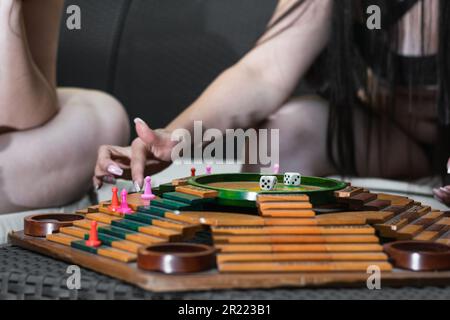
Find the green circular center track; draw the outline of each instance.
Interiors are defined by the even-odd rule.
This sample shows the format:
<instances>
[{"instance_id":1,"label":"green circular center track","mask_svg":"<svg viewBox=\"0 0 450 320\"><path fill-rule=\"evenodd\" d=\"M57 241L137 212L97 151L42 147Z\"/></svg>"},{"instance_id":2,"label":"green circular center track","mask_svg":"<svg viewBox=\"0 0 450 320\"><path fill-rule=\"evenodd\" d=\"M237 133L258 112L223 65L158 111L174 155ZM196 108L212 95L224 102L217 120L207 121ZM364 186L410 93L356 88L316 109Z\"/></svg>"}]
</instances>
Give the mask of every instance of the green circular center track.
<instances>
[{"instance_id":1,"label":"green circular center track","mask_svg":"<svg viewBox=\"0 0 450 320\"><path fill-rule=\"evenodd\" d=\"M285 186L283 183L283 175L277 175L278 182L276 188L271 191L264 191L259 188L259 181L263 174L243 173L235 174L217 174L197 176L189 179L189 184L195 186L218 191L218 204L226 206L255 207L256 198L258 194L305 194L309 196L311 202L315 205L323 205L334 201L334 191L342 189L346 187L346 183L337 180L324 178L303 176L301 182L301 186Z\"/></svg>"}]
</instances>

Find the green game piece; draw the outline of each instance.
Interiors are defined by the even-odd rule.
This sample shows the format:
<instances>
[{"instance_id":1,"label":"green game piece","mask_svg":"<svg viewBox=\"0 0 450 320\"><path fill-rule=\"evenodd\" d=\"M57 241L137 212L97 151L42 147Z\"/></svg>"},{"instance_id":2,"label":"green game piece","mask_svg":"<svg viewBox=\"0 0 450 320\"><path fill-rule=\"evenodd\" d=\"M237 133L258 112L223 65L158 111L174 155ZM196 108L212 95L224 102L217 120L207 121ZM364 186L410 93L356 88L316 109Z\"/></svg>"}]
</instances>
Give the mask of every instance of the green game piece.
<instances>
[{"instance_id":1,"label":"green game piece","mask_svg":"<svg viewBox=\"0 0 450 320\"><path fill-rule=\"evenodd\" d=\"M189 205L185 203L167 199L154 199L156 200L152 200L150 206L155 205L159 207L168 209L173 210L181 210L186 209L190 207Z\"/></svg>"},{"instance_id":2,"label":"green game piece","mask_svg":"<svg viewBox=\"0 0 450 320\"><path fill-rule=\"evenodd\" d=\"M158 207L153 205L153 201L152 201L150 206L141 206L137 208L137 211L143 213L151 214L156 216L165 217L165 213L167 212L171 212L171 210L166 209Z\"/></svg>"},{"instance_id":3,"label":"green game piece","mask_svg":"<svg viewBox=\"0 0 450 320\"><path fill-rule=\"evenodd\" d=\"M173 200L195 206L195 205L199 205L205 202L211 202L215 200L212 198L202 198L192 195L182 193L178 192L169 192L163 194L162 197L166 199Z\"/></svg>"},{"instance_id":4,"label":"green game piece","mask_svg":"<svg viewBox=\"0 0 450 320\"><path fill-rule=\"evenodd\" d=\"M71 242L71 247L85 251L90 253L97 254L97 247L93 247L87 246L84 240L78 240L80 241L75 241Z\"/></svg>"}]
</instances>

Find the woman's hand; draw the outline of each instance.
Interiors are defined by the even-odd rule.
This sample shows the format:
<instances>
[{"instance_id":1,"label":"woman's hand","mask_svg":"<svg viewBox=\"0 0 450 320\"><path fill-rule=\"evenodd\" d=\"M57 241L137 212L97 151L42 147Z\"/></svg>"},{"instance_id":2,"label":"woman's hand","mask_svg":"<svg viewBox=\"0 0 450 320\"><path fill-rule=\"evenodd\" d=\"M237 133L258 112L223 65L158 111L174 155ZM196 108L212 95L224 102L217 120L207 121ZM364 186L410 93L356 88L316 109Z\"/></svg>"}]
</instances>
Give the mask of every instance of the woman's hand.
<instances>
[{"instance_id":1,"label":"woman's hand","mask_svg":"<svg viewBox=\"0 0 450 320\"><path fill-rule=\"evenodd\" d=\"M136 130L138 137L133 142L130 147L106 146L101 146L99 150L94 179L94 184L97 189L101 187L103 182L114 183L115 178L119 177L133 180L136 191L140 191L143 185L144 176L153 174L162 170L169 166L171 162L171 155L172 149L177 142L171 141L171 133L163 129L153 130L140 118L135 119Z\"/></svg>"},{"instance_id":2,"label":"woman's hand","mask_svg":"<svg viewBox=\"0 0 450 320\"><path fill-rule=\"evenodd\" d=\"M448 206L450 207L450 185L448 186L442 187L438 189L434 189L433 191L435 198L442 202ZM448 174L450 174L450 158L447 165Z\"/></svg>"}]
</instances>

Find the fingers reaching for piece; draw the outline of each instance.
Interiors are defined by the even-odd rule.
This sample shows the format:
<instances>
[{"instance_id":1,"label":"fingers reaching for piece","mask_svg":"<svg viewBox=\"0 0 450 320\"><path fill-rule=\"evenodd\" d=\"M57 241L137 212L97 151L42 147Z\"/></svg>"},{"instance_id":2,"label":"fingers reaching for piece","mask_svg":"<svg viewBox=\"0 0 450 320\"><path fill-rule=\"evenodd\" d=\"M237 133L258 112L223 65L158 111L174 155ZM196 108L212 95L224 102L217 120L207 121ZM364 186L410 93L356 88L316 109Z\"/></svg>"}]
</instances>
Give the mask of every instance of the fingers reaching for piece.
<instances>
[{"instance_id":1,"label":"fingers reaching for piece","mask_svg":"<svg viewBox=\"0 0 450 320\"><path fill-rule=\"evenodd\" d=\"M103 182L111 183L115 183L115 177L120 177L127 178L129 175L131 151L131 148L126 148L114 146L104 145L99 148L97 162L94 175L93 182L96 189L98 189L102 186Z\"/></svg>"}]
</instances>

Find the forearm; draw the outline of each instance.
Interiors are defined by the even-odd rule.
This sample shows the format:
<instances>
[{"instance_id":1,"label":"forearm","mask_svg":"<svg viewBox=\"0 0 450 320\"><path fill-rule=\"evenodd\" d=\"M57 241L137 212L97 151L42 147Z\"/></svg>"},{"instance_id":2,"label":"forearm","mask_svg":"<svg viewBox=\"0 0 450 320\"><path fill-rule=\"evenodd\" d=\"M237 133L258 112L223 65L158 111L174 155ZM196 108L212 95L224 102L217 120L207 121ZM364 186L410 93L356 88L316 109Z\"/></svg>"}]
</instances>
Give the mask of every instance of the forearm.
<instances>
[{"instance_id":1,"label":"forearm","mask_svg":"<svg viewBox=\"0 0 450 320\"><path fill-rule=\"evenodd\" d=\"M196 101L172 122L167 128L170 131L181 128L192 130L194 121L202 120L204 128L216 128L223 131L229 128L246 128L251 127L265 118L276 110L286 98L288 93L274 86L272 86L256 74L241 64L237 64L224 72L214 81Z\"/></svg>"},{"instance_id":2,"label":"forearm","mask_svg":"<svg viewBox=\"0 0 450 320\"><path fill-rule=\"evenodd\" d=\"M309 1L294 14L277 28L273 29L263 37L257 46L252 50L237 64L221 74L193 104L170 124L167 129L172 130L179 128L192 129L193 120L202 120L205 127L223 130L229 128L246 128L251 127L269 117L290 97L298 82L305 74L327 43L329 34L329 22L331 14L332 1Z\"/></svg>"}]
</instances>

